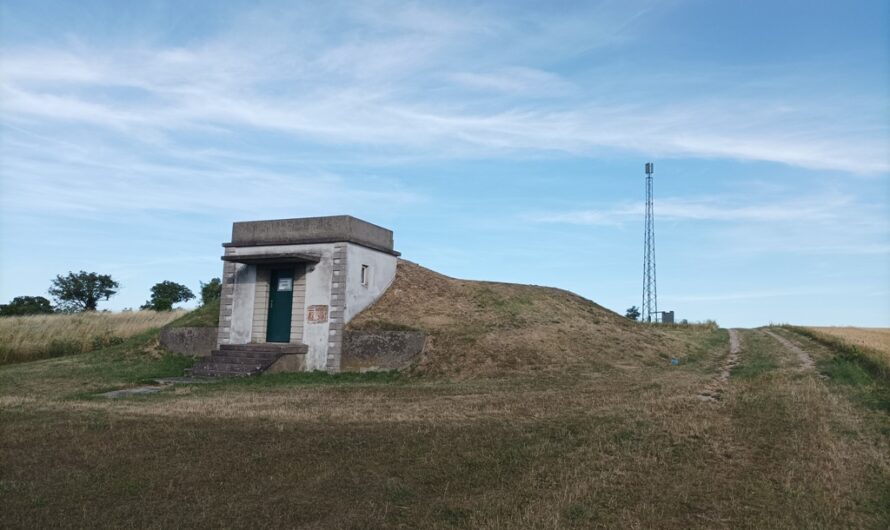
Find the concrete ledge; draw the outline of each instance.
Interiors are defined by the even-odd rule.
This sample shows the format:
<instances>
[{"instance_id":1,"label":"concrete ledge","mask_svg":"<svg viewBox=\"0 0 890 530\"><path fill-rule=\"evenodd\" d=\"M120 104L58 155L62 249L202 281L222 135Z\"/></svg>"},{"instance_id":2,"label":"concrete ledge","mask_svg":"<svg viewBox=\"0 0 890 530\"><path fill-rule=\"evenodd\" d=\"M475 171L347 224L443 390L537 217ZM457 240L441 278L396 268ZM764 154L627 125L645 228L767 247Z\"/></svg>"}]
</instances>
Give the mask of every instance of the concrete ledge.
<instances>
[{"instance_id":1,"label":"concrete ledge","mask_svg":"<svg viewBox=\"0 0 890 530\"><path fill-rule=\"evenodd\" d=\"M162 347L172 352L183 355L196 356L209 356L217 346L218 328L214 327L163 327L160 332L159 341Z\"/></svg>"},{"instance_id":2,"label":"concrete ledge","mask_svg":"<svg viewBox=\"0 0 890 530\"><path fill-rule=\"evenodd\" d=\"M411 365L415 358L423 352L426 336L423 332L413 331L344 331L343 336L343 344L341 358L341 371L380 371L404 369Z\"/></svg>"}]
</instances>

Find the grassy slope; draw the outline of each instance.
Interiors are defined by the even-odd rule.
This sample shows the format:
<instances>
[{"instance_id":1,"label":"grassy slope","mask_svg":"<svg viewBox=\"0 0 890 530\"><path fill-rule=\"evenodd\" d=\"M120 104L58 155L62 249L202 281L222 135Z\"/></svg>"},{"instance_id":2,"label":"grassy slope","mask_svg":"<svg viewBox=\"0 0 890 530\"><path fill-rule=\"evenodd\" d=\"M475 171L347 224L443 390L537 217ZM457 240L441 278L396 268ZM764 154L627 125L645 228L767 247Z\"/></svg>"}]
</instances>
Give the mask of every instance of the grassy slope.
<instances>
[{"instance_id":1,"label":"grassy slope","mask_svg":"<svg viewBox=\"0 0 890 530\"><path fill-rule=\"evenodd\" d=\"M183 315L182 311L161 312L147 311L112 313L101 312L5 317L0 318L0 364L30 361L45 358L86 352L119 342L167 324Z\"/></svg>"},{"instance_id":2,"label":"grassy slope","mask_svg":"<svg viewBox=\"0 0 890 530\"><path fill-rule=\"evenodd\" d=\"M395 282L379 301L355 318L348 326L352 329L422 329L432 336L425 353L415 368L420 373L468 376L568 369L575 364L636 367L663 363L670 357L684 357L694 353L697 343L691 329L658 329L633 322L570 292L546 287L453 279L406 261L400 261Z\"/></svg>"},{"instance_id":3,"label":"grassy slope","mask_svg":"<svg viewBox=\"0 0 890 530\"><path fill-rule=\"evenodd\" d=\"M217 299L199 307L172 321L169 325L173 327L217 327L219 322L220 301Z\"/></svg>"},{"instance_id":4,"label":"grassy slope","mask_svg":"<svg viewBox=\"0 0 890 530\"><path fill-rule=\"evenodd\" d=\"M167 353L157 344L158 329L151 329L132 337L121 344L100 350L57 358L5 366L0 369L0 386L5 396L13 396L26 402L34 400L65 400L78 398L101 391L120 388L146 382L155 377L182 375L184 369L190 366L195 360Z\"/></svg>"}]
</instances>

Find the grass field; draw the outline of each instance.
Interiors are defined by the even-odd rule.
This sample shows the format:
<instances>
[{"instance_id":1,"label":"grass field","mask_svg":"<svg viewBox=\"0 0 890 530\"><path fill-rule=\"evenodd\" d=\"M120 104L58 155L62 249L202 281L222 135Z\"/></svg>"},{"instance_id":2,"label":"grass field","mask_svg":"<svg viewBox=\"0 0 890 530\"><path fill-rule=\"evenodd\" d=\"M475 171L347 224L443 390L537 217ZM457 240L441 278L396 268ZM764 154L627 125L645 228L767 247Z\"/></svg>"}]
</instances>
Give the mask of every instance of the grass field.
<instances>
[{"instance_id":1,"label":"grass field","mask_svg":"<svg viewBox=\"0 0 890 530\"><path fill-rule=\"evenodd\" d=\"M0 364L29 361L38 359L86 352L116 344L147 330L160 327L184 315L185 311L156 312L152 311L109 313L100 312L4 317L0 318Z\"/></svg>"},{"instance_id":2,"label":"grass field","mask_svg":"<svg viewBox=\"0 0 890 530\"><path fill-rule=\"evenodd\" d=\"M835 337L857 346L871 349L881 352L890 359L890 328L867 328L845 327L810 327L814 331Z\"/></svg>"},{"instance_id":3,"label":"grass field","mask_svg":"<svg viewBox=\"0 0 890 530\"><path fill-rule=\"evenodd\" d=\"M139 383L149 377L177 373L187 362L155 351L150 333L104 351L0 367L0 497L0 528L88 527L387 528L886 528L890 523L890 418L881 403L864 399L880 384L871 379L844 378L834 365L837 354L820 342L786 329L774 330L811 354L818 368L802 369L799 357L761 330L742 330L739 363L724 382L719 377L728 357L727 331L693 332L672 339L691 348L681 364L627 361L580 356L564 367L459 377L382 374L282 374L206 385L176 386L150 396L115 400L93 397L95 392ZM701 400L702 388L719 385L718 400Z\"/></svg>"}]
</instances>

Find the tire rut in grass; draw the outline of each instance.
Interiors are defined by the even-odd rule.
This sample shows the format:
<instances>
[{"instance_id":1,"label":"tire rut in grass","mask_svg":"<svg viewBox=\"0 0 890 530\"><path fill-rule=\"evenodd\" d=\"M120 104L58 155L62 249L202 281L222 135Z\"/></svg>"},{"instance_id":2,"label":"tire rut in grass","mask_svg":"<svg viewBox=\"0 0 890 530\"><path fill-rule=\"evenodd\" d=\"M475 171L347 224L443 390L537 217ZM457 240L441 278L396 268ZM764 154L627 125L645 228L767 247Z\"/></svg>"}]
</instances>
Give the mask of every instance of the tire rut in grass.
<instances>
[{"instance_id":1,"label":"tire rut in grass","mask_svg":"<svg viewBox=\"0 0 890 530\"><path fill-rule=\"evenodd\" d=\"M724 361L721 370L720 375L711 381L697 397L701 400L714 402L721 399L725 386L730 376L732 368L736 366L741 352L741 340L737 329L729 329L729 354Z\"/></svg>"},{"instance_id":2,"label":"tire rut in grass","mask_svg":"<svg viewBox=\"0 0 890 530\"><path fill-rule=\"evenodd\" d=\"M775 339L788 350L796 355L800 364L800 370L809 370L813 369L815 365L812 356L807 352L791 341L773 331L764 329L762 332Z\"/></svg>"}]
</instances>

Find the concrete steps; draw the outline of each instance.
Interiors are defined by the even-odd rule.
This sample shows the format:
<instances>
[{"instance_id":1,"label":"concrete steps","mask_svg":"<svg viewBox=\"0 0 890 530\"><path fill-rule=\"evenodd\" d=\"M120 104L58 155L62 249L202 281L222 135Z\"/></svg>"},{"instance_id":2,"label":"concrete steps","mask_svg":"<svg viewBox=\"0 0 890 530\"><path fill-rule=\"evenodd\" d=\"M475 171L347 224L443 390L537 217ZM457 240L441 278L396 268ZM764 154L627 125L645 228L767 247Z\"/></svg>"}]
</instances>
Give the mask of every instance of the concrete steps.
<instances>
[{"instance_id":1,"label":"concrete steps","mask_svg":"<svg viewBox=\"0 0 890 530\"><path fill-rule=\"evenodd\" d=\"M258 344L220 345L218 349L212 351L211 356L195 364L187 373L192 376L215 377L242 377L256 375L266 370L285 354L306 354L308 349L306 345L285 343L256 343Z\"/></svg>"}]
</instances>

